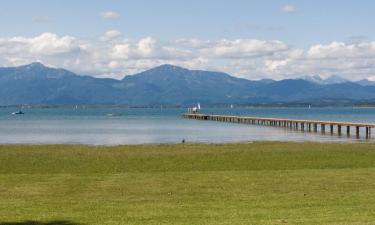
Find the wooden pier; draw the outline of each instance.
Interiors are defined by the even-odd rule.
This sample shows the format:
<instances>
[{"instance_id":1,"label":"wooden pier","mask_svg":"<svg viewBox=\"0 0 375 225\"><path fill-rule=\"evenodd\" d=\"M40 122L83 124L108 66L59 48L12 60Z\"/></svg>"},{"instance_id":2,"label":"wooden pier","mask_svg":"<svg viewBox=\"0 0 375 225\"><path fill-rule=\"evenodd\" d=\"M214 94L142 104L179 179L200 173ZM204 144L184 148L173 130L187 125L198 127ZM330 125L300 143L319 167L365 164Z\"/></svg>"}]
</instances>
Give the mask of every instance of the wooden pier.
<instances>
[{"instance_id":1,"label":"wooden pier","mask_svg":"<svg viewBox=\"0 0 375 225\"><path fill-rule=\"evenodd\" d=\"M347 136L350 136L352 131L355 132L357 138L361 137L360 136L360 130L364 129L365 136L367 139L371 138L371 128L375 128L375 124L362 123L330 121L310 120L289 119L275 118L251 117L236 116L218 115L199 114L191 113L187 113L182 116L189 119L207 120L225 122L258 125L268 126L281 127L304 131L309 132L320 132L323 134L328 133L328 128L331 135L336 134L341 137L344 128Z\"/></svg>"}]
</instances>

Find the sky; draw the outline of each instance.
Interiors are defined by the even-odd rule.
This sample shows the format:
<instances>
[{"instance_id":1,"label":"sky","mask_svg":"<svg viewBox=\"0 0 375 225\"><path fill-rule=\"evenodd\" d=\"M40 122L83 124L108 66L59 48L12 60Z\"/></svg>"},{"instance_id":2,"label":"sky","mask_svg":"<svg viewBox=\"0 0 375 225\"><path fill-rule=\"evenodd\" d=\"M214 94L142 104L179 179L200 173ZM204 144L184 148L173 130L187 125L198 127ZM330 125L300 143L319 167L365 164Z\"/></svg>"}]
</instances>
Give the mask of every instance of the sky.
<instances>
[{"instance_id":1,"label":"sky","mask_svg":"<svg viewBox=\"0 0 375 225\"><path fill-rule=\"evenodd\" d=\"M173 64L192 69L212 70L226 72L234 76L250 79L260 79L264 78L279 79L294 78L309 75L318 75L325 77L336 75L352 80L368 79L375 80L375 30L373 26L375 19L375 1L367 0L358 1L352 0L294 0L290 1L272 0L263 1L245 0L160 0L156 1L136 0L132 1L124 0L0 0L0 66L16 66L38 61L48 66L65 68L80 74L120 79L126 75L133 74L163 64Z\"/></svg>"}]
</instances>

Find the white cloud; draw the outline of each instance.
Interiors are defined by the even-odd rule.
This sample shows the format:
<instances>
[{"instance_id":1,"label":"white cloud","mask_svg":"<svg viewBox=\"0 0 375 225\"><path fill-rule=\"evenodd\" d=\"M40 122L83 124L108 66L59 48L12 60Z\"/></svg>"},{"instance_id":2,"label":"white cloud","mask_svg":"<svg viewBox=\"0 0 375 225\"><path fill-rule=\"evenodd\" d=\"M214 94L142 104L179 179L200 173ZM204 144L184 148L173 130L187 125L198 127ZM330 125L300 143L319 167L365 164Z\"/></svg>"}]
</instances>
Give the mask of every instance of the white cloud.
<instances>
[{"instance_id":1,"label":"white cloud","mask_svg":"<svg viewBox=\"0 0 375 225\"><path fill-rule=\"evenodd\" d=\"M29 54L34 55L54 55L67 53L71 52L78 51L83 47L79 43L74 37L68 36L59 37L55 34L49 33L44 33L39 36L32 38L18 37L8 38L4 38L0 39L0 52L4 54L20 54L20 56Z\"/></svg>"},{"instance_id":2,"label":"white cloud","mask_svg":"<svg viewBox=\"0 0 375 225\"><path fill-rule=\"evenodd\" d=\"M333 42L326 45L320 44L312 46L306 50L300 49L295 49L287 54L283 60L275 58L270 58L265 65L267 71L271 73L283 74L284 76L290 76L294 77L303 75L304 74L318 74L326 77L337 74L351 80L357 80L369 77L375 73L375 42L366 42L354 44L348 44L340 42Z\"/></svg>"},{"instance_id":3,"label":"white cloud","mask_svg":"<svg viewBox=\"0 0 375 225\"><path fill-rule=\"evenodd\" d=\"M338 56L348 58L354 58L370 56L375 56L375 42L363 42L351 44L347 44L343 42L332 42L331 44L325 45L320 44L312 46L309 50L308 52L308 56L312 58L337 58Z\"/></svg>"},{"instance_id":4,"label":"white cloud","mask_svg":"<svg viewBox=\"0 0 375 225\"><path fill-rule=\"evenodd\" d=\"M212 56L228 58L236 58L253 57L257 57L267 55L271 55L275 53L280 51L284 51L288 49L287 45L280 41L266 41L250 39L239 39L234 41L230 40L223 40L209 43L210 46L206 48L202 48L202 51L205 55Z\"/></svg>"},{"instance_id":5,"label":"white cloud","mask_svg":"<svg viewBox=\"0 0 375 225\"><path fill-rule=\"evenodd\" d=\"M108 32L107 30L101 38L102 41L106 41L114 39L119 37L120 35L121 37L121 32L117 30L109 30Z\"/></svg>"},{"instance_id":6,"label":"white cloud","mask_svg":"<svg viewBox=\"0 0 375 225\"><path fill-rule=\"evenodd\" d=\"M105 19L113 19L119 17L120 15L119 13L112 11L106 11L101 13L100 12L100 16Z\"/></svg>"},{"instance_id":7,"label":"white cloud","mask_svg":"<svg viewBox=\"0 0 375 225\"><path fill-rule=\"evenodd\" d=\"M112 58L117 59L128 59L129 55L130 54L132 50L131 49L131 45L130 41L126 40L125 40L121 43L116 44L113 46L111 46L110 55Z\"/></svg>"},{"instance_id":8,"label":"white cloud","mask_svg":"<svg viewBox=\"0 0 375 225\"><path fill-rule=\"evenodd\" d=\"M137 45L138 47L139 52L142 56L146 57L151 56L155 48L155 40L150 37L147 37L140 40L139 41Z\"/></svg>"},{"instance_id":9,"label":"white cloud","mask_svg":"<svg viewBox=\"0 0 375 225\"><path fill-rule=\"evenodd\" d=\"M281 8L281 11L285 13L294 13L296 11L296 7L295 6L290 4L285 4L287 5L283 5Z\"/></svg>"},{"instance_id":10,"label":"white cloud","mask_svg":"<svg viewBox=\"0 0 375 225\"><path fill-rule=\"evenodd\" d=\"M131 74L162 64L168 63L182 66L192 69L201 69L222 71L237 76L251 79L270 78L276 79L293 78L311 74L318 74L324 77L337 74L351 80L357 80L367 78L374 79L375 69L375 42L357 42L353 43L335 42L314 45L307 48L294 48L283 42L276 40L259 40L253 39L219 40L182 39L167 41L162 41L149 37L137 39L125 39L121 37L118 31L107 31L100 40L86 40L70 36L61 36L51 33L46 33L33 37L0 37L0 66L14 66L39 61L48 65L69 69L81 74L86 74L104 77L122 78L124 75Z\"/></svg>"}]
</instances>

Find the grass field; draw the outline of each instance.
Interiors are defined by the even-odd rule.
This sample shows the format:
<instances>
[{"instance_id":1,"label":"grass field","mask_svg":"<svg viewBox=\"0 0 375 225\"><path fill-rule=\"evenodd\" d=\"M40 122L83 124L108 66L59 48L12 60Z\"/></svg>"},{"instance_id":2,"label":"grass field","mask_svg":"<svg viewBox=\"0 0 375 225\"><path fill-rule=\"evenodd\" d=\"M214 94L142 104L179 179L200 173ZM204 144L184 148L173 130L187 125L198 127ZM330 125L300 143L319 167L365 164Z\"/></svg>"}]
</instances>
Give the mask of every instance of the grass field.
<instances>
[{"instance_id":1,"label":"grass field","mask_svg":"<svg viewBox=\"0 0 375 225\"><path fill-rule=\"evenodd\" d=\"M214 225L259 224L375 224L375 144L331 144L260 142L249 144L206 145L154 145L105 147L57 145L24 146L20 145L0 146L0 225L15 224L19 225L30 224L36 225L55 224L63 225L90 224L100 225L113 224L210 224Z\"/></svg>"}]
</instances>

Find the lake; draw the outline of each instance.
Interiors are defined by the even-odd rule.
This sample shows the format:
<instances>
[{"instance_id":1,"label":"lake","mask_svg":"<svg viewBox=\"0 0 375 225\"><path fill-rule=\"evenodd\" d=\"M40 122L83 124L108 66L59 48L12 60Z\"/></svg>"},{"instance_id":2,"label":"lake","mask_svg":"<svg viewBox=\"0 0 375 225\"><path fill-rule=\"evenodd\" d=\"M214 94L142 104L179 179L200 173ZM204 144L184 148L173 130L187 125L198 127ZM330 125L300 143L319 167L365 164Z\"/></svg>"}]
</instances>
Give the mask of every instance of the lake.
<instances>
[{"instance_id":1,"label":"lake","mask_svg":"<svg viewBox=\"0 0 375 225\"><path fill-rule=\"evenodd\" d=\"M99 108L78 106L78 108L23 108L24 115L10 115L19 108L0 108L0 144L81 144L104 145L161 143L181 143L183 138L188 143L219 143L265 141L305 141L328 142L374 142L375 137L371 140L351 138L345 136L339 137L335 135L323 135L319 133L311 133L291 130L286 128L224 123L211 121L203 121L184 119L180 116L187 110L176 108L119 108L113 107ZM375 123L375 108L354 108L350 107L340 108L272 108L251 107L247 108L202 108L201 113L231 115L303 119L326 120Z\"/></svg>"}]
</instances>

